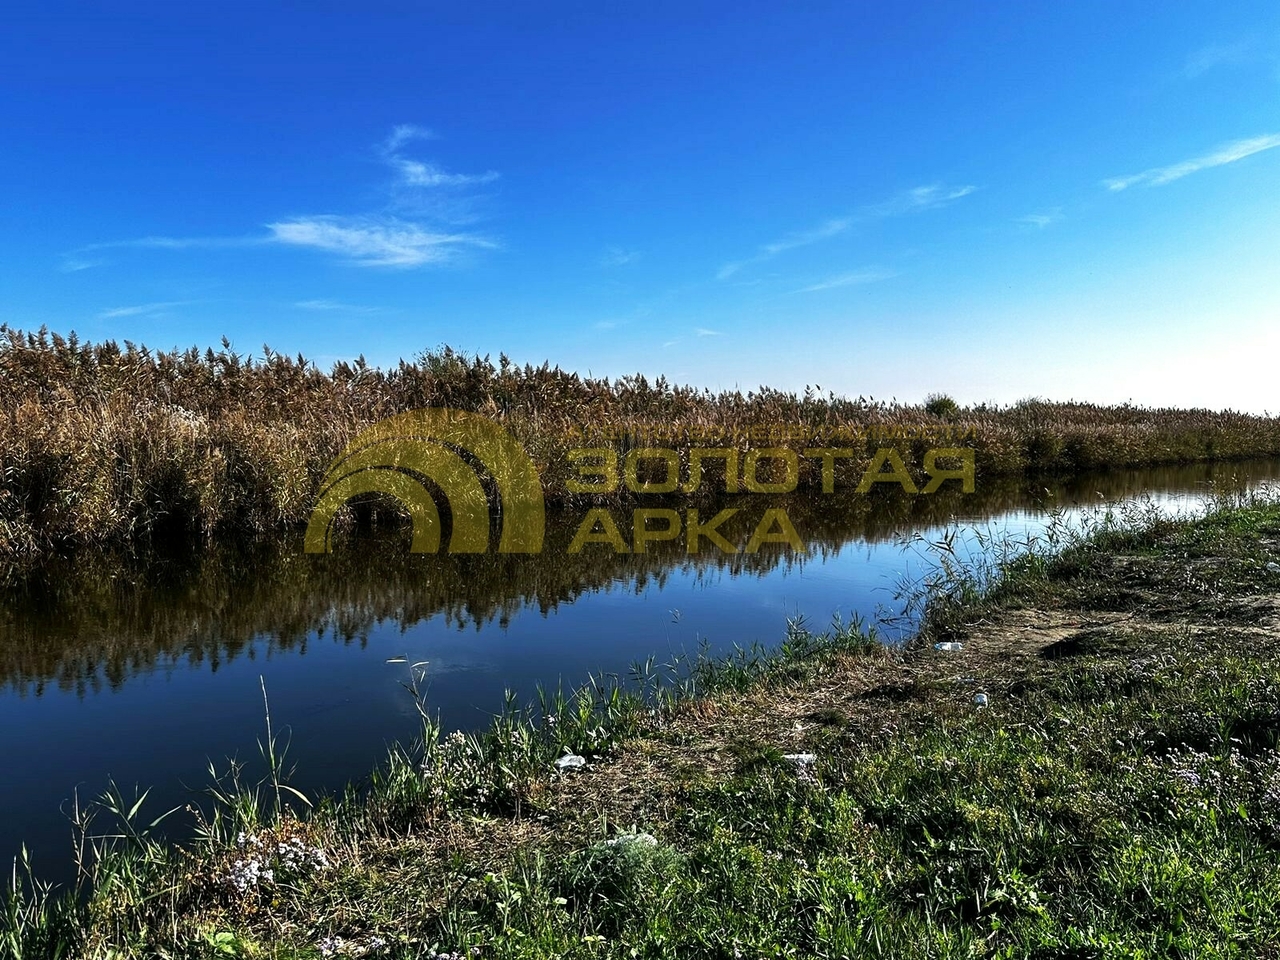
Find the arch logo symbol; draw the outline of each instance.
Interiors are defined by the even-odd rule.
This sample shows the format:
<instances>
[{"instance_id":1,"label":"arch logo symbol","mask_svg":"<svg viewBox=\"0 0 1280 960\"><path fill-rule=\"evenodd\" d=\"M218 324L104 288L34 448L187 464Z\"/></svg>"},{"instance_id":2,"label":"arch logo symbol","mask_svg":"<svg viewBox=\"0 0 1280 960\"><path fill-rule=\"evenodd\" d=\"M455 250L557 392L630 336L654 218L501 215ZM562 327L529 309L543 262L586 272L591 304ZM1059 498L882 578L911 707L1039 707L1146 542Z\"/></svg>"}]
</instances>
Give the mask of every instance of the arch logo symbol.
<instances>
[{"instance_id":1,"label":"arch logo symbol","mask_svg":"<svg viewBox=\"0 0 1280 960\"><path fill-rule=\"evenodd\" d=\"M497 550L502 553L540 553L545 527L545 509L539 473L521 445L502 427L485 416L446 408L429 408L406 412L381 421L360 432L333 463L325 477L305 535L304 550L313 554L332 550L332 522L339 509L355 496L377 492L397 499L412 517L411 551L432 553L440 551L442 526L439 511L428 482L444 497L451 519L449 553L481 553L489 550L491 523L489 499L482 480L488 479L497 492L501 530Z\"/></svg>"}]
</instances>

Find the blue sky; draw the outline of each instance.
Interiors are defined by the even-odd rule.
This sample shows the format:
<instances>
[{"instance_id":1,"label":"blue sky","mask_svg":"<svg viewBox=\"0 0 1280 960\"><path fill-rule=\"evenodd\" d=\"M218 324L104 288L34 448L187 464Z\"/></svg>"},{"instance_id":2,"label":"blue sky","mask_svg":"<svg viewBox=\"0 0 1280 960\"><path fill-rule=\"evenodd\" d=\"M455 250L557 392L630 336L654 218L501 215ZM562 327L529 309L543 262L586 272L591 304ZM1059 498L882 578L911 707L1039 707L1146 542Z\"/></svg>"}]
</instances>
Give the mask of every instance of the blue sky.
<instances>
[{"instance_id":1,"label":"blue sky","mask_svg":"<svg viewBox=\"0 0 1280 960\"><path fill-rule=\"evenodd\" d=\"M11 4L1 36L0 322L167 347L216 344L226 334L240 353L301 352L323 365L361 354L382 365L441 344L609 376L638 371L716 388L773 385L915 401L938 389L967 402L1045 397L1280 411L1273 387L1280 323L1280 9L1274 3L880 3L552 3L537 4Z\"/></svg>"}]
</instances>

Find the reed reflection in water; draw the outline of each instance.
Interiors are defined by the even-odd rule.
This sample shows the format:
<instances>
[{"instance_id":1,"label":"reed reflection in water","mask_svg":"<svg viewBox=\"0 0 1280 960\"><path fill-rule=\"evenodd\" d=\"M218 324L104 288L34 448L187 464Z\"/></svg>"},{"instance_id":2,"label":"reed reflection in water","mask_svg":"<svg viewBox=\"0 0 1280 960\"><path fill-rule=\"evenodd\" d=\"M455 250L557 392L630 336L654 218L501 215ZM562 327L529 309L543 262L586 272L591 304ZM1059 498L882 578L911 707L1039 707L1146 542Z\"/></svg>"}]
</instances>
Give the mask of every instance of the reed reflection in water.
<instances>
[{"instance_id":1,"label":"reed reflection in water","mask_svg":"<svg viewBox=\"0 0 1280 960\"><path fill-rule=\"evenodd\" d=\"M263 720L259 676L265 677L275 724L291 728L300 787L327 789L369 771L388 740L413 736L415 713L403 686L413 662L428 660L429 698L448 727L482 726L509 687L527 700L538 685L574 687L595 671L624 673L632 662L707 647L713 652L781 639L787 618L803 613L818 628L834 614L870 616L891 605L909 559L900 538L960 522L1036 526L1050 509L1150 494L1166 498L1202 496L1211 486L1247 487L1280 477L1280 462L1123 471L1061 484L984 485L970 495L890 496L742 496L704 508L740 507L742 517L721 529L741 544L765 507L783 507L809 548L802 555L768 543L755 554L725 554L708 544L691 556L683 539L651 542L644 554L616 554L605 544L567 552L584 512L551 518L542 554L407 555L404 534L352 538L329 556L303 555L300 539L133 565L106 556L65 561L0 599L0 765L9 784L0 797L0 854L9 855L25 840L55 874L71 833L58 809L79 785L82 796L95 796L113 779L152 787L156 812L183 801L206 781L207 759L254 758ZM625 532L630 512L616 509Z\"/></svg>"}]
</instances>

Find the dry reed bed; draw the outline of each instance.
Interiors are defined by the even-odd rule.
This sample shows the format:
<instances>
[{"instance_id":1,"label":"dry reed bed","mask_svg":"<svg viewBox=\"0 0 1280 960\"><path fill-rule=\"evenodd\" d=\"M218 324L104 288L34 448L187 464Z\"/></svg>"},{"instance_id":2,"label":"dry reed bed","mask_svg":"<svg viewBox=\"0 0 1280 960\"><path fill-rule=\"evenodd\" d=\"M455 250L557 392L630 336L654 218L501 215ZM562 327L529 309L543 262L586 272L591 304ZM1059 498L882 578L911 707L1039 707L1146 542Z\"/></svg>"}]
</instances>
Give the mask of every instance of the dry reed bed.
<instances>
[{"instance_id":1,"label":"dry reed bed","mask_svg":"<svg viewBox=\"0 0 1280 960\"><path fill-rule=\"evenodd\" d=\"M863 434L844 470L856 477L883 441L864 435L877 430L969 431L980 477L1280 455L1280 420L1241 413L1026 401L1007 407L921 406L770 389L714 393L637 375L615 379L583 377L545 364L539 367L463 356L447 348L385 370L343 361L325 373L308 361L265 350L260 360L239 356L224 339L221 351L156 352L132 344L92 343L0 325L0 566L14 569L69 549L270 533L306 523L321 478L335 455L364 427L398 412L439 405L480 413L500 421L525 447L540 471L549 499L570 500L564 483L573 473L565 452L584 445L583 425L604 433L619 452L647 444L650 430L663 434L662 445L686 450L721 436L720 445L850 446L847 436ZM924 449L943 444L920 437L896 443L915 470ZM763 426L789 429L783 442L742 440ZM805 459L801 486L820 483L818 464Z\"/></svg>"}]
</instances>

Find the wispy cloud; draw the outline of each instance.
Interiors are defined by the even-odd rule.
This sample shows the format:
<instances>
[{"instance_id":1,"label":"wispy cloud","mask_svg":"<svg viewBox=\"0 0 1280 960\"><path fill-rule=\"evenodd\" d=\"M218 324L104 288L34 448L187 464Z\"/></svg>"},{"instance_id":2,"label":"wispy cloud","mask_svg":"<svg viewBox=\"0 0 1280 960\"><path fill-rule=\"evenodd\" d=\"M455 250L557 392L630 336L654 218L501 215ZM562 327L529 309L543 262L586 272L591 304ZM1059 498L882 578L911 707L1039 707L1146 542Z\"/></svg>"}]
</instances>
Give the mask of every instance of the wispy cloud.
<instances>
[{"instance_id":1,"label":"wispy cloud","mask_svg":"<svg viewBox=\"0 0 1280 960\"><path fill-rule=\"evenodd\" d=\"M89 250L97 250L115 248L145 248L178 250L202 248L206 249L233 248L258 245L267 242L268 238L247 236L243 237L185 237L149 236L141 238L92 244L80 249Z\"/></svg>"},{"instance_id":2,"label":"wispy cloud","mask_svg":"<svg viewBox=\"0 0 1280 960\"><path fill-rule=\"evenodd\" d=\"M300 218L268 224L274 241L293 246L307 247L338 254L361 266L413 267L446 261L460 248L467 246L493 248L495 243L475 235L462 233L444 233L428 230L417 224L390 219L352 218L327 215Z\"/></svg>"},{"instance_id":3,"label":"wispy cloud","mask_svg":"<svg viewBox=\"0 0 1280 960\"><path fill-rule=\"evenodd\" d=\"M889 200L864 209L866 214L873 217L888 217L923 211L947 205L974 193L978 188L972 184L958 187L949 187L939 183L934 183L910 189Z\"/></svg>"},{"instance_id":4,"label":"wispy cloud","mask_svg":"<svg viewBox=\"0 0 1280 960\"><path fill-rule=\"evenodd\" d=\"M779 240L761 246L758 253L749 259L725 264L718 272L716 276L718 280L728 279L744 267L767 260L787 251L807 246L839 235L847 231L854 221L852 217L834 218L814 229L790 234Z\"/></svg>"},{"instance_id":5,"label":"wispy cloud","mask_svg":"<svg viewBox=\"0 0 1280 960\"><path fill-rule=\"evenodd\" d=\"M864 207L850 215L833 218L813 229L789 234L776 241L760 246L756 254L743 260L726 263L715 275L718 280L727 280L746 267L771 259L785 252L815 244L844 234L857 224L919 212L947 205L973 193L977 188L972 185L949 187L938 182L913 188L882 202Z\"/></svg>"},{"instance_id":6,"label":"wispy cloud","mask_svg":"<svg viewBox=\"0 0 1280 960\"><path fill-rule=\"evenodd\" d=\"M104 265L106 261L101 258L97 258L78 256L74 253L64 255L60 269L64 272L77 272L90 269Z\"/></svg>"},{"instance_id":7,"label":"wispy cloud","mask_svg":"<svg viewBox=\"0 0 1280 960\"><path fill-rule=\"evenodd\" d=\"M120 307L103 310L97 315L99 319L112 319L145 316L154 317L163 315L172 308L188 305L195 301L168 301Z\"/></svg>"},{"instance_id":8,"label":"wispy cloud","mask_svg":"<svg viewBox=\"0 0 1280 960\"><path fill-rule=\"evenodd\" d=\"M700 338L721 336L722 332L712 329L699 327L694 330L696 336Z\"/></svg>"},{"instance_id":9,"label":"wispy cloud","mask_svg":"<svg viewBox=\"0 0 1280 960\"><path fill-rule=\"evenodd\" d=\"M623 266L634 262L640 259L640 252L628 250L615 246L608 246L600 262L602 266Z\"/></svg>"},{"instance_id":10,"label":"wispy cloud","mask_svg":"<svg viewBox=\"0 0 1280 960\"><path fill-rule=\"evenodd\" d=\"M401 124L394 127L391 133L383 143L381 149L384 155L396 155L404 145L415 140L429 139L436 139L434 132L427 128L413 124Z\"/></svg>"},{"instance_id":11,"label":"wispy cloud","mask_svg":"<svg viewBox=\"0 0 1280 960\"><path fill-rule=\"evenodd\" d=\"M1249 62L1255 45L1253 39L1246 39L1230 44L1213 44L1202 47L1189 56L1183 68L1183 75L1189 79L1194 79L1214 69L1224 66L1240 66Z\"/></svg>"},{"instance_id":12,"label":"wispy cloud","mask_svg":"<svg viewBox=\"0 0 1280 960\"><path fill-rule=\"evenodd\" d=\"M869 284L892 278L899 275L897 271L879 267L870 267L833 276L801 289L795 292L804 293L815 292L842 287Z\"/></svg>"},{"instance_id":13,"label":"wispy cloud","mask_svg":"<svg viewBox=\"0 0 1280 960\"><path fill-rule=\"evenodd\" d=\"M256 246L271 242L269 237L187 237L150 236L124 240L100 242L84 245L64 255L61 269L65 272L73 272L102 266L109 263L109 259L97 255L110 250L138 249L184 250L193 249L225 249Z\"/></svg>"},{"instance_id":14,"label":"wispy cloud","mask_svg":"<svg viewBox=\"0 0 1280 960\"><path fill-rule=\"evenodd\" d=\"M424 128L410 124L396 126L380 149L381 158L399 174L399 185L403 187L457 187L488 183L498 179L499 175L495 170L477 174L450 173L431 163L409 157L404 154L404 148L414 140L435 139L434 133Z\"/></svg>"},{"instance_id":15,"label":"wispy cloud","mask_svg":"<svg viewBox=\"0 0 1280 960\"><path fill-rule=\"evenodd\" d=\"M1032 213L1016 218L1014 222L1023 225L1043 229L1059 222L1065 218L1060 207L1044 212Z\"/></svg>"},{"instance_id":16,"label":"wispy cloud","mask_svg":"<svg viewBox=\"0 0 1280 960\"><path fill-rule=\"evenodd\" d=\"M370 306L354 305L328 299L313 299L295 302L292 306L297 309L330 312L365 313L377 312L379 308Z\"/></svg>"},{"instance_id":17,"label":"wispy cloud","mask_svg":"<svg viewBox=\"0 0 1280 960\"><path fill-rule=\"evenodd\" d=\"M433 165L424 162L402 158L395 158L395 163L401 175L404 184L410 186L432 187L443 186L462 186L492 182L500 177L497 172L489 171L482 174L464 174L448 173Z\"/></svg>"},{"instance_id":18,"label":"wispy cloud","mask_svg":"<svg viewBox=\"0 0 1280 960\"><path fill-rule=\"evenodd\" d=\"M778 241L761 246L762 255L770 257L789 250L810 245L836 236L846 231L853 224L853 218L845 217L831 220L814 229L789 235Z\"/></svg>"},{"instance_id":19,"label":"wispy cloud","mask_svg":"<svg viewBox=\"0 0 1280 960\"><path fill-rule=\"evenodd\" d=\"M265 224L267 234L239 237L188 237L154 236L90 244L65 254L62 266L63 271L76 271L106 264L106 259L91 254L109 250L136 249L186 250L235 248L275 245L308 248L335 254L358 266L408 268L448 262L463 248L497 248L495 241L470 231L436 228L429 224L445 221L458 225L459 217L404 216L407 209L414 208L418 214L432 205L419 201L423 195L441 188L455 188L490 182L500 176L492 170L481 174L456 174L405 154L405 147L416 141L435 138L431 131L410 123L396 126L376 150L381 159L397 172L396 182L388 191L388 202L382 211L363 215L316 214L290 217ZM459 194L451 192L452 201L456 206Z\"/></svg>"},{"instance_id":20,"label":"wispy cloud","mask_svg":"<svg viewBox=\"0 0 1280 960\"><path fill-rule=\"evenodd\" d=\"M1163 167L1155 168L1132 175L1107 179L1102 182L1107 189L1114 192L1122 191L1136 185L1151 186L1166 185L1196 172L1232 163L1261 152L1280 146L1280 134L1269 134L1262 136L1229 142L1200 157Z\"/></svg>"}]
</instances>

